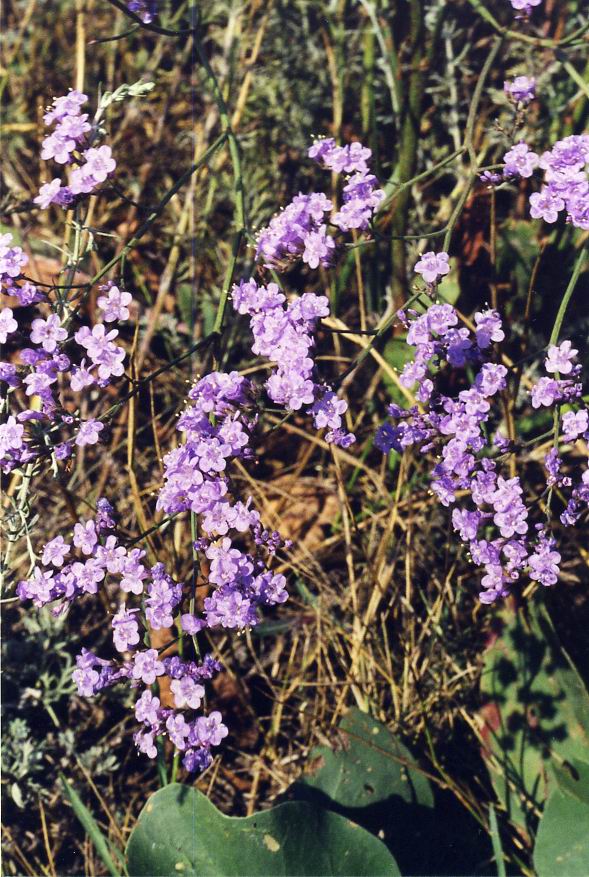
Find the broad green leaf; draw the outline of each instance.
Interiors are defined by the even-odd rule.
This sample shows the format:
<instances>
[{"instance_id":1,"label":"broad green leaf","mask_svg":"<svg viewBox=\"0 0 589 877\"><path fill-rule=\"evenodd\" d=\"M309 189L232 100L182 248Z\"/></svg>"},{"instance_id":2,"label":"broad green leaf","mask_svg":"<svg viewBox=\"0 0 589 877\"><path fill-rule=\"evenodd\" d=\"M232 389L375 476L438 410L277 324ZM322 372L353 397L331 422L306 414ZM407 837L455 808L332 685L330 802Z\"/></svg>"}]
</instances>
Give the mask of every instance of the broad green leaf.
<instances>
[{"instance_id":1,"label":"broad green leaf","mask_svg":"<svg viewBox=\"0 0 589 877\"><path fill-rule=\"evenodd\" d=\"M129 875L133 877L165 877L178 874L202 877L263 877L327 875L392 875L400 875L395 861L382 842L346 818L307 803L286 803L246 818L224 816L201 792L187 786L172 783L154 794L145 806L131 835L127 849Z\"/></svg>"},{"instance_id":2,"label":"broad green leaf","mask_svg":"<svg viewBox=\"0 0 589 877\"><path fill-rule=\"evenodd\" d=\"M354 707L346 713L334 738L334 747L321 746L312 751L310 760L314 768L301 779L304 784L321 791L334 802L348 808L366 807L396 796L406 802L433 807L433 796L431 787L409 751L384 725Z\"/></svg>"},{"instance_id":3,"label":"broad green leaf","mask_svg":"<svg viewBox=\"0 0 589 877\"><path fill-rule=\"evenodd\" d=\"M537 604L530 604L527 617L522 613L504 613L505 625L486 655L481 687L488 701L484 709L486 724L484 753L495 790L513 822L529 835L536 817L555 784L555 768L565 760L586 759L589 751L589 696L572 662L561 646L545 611Z\"/></svg>"},{"instance_id":4,"label":"broad green leaf","mask_svg":"<svg viewBox=\"0 0 589 877\"><path fill-rule=\"evenodd\" d=\"M534 864L538 877L554 877L559 874L568 877L586 877L589 872L589 803L582 802L578 797L567 794L558 789L551 794L540 822L533 854ZM589 793L588 787L584 794Z\"/></svg>"},{"instance_id":5,"label":"broad green leaf","mask_svg":"<svg viewBox=\"0 0 589 877\"><path fill-rule=\"evenodd\" d=\"M312 802L349 818L383 840L395 858L403 873L419 874L430 873L445 873L445 857L451 842L451 832L446 828L442 835L434 804L434 796L429 783L412 755L386 726L357 709L351 709L343 718L338 728L333 730L331 746L319 746L311 752L308 768L302 778L287 791L287 798ZM461 850L468 857L467 843L462 843Z\"/></svg>"},{"instance_id":6,"label":"broad green leaf","mask_svg":"<svg viewBox=\"0 0 589 877\"><path fill-rule=\"evenodd\" d=\"M560 791L564 794L575 797L582 803L589 805L589 761L582 761L574 758L571 762L566 762L554 769L555 777ZM587 759L589 759L589 749L586 754Z\"/></svg>"}]
</instances>

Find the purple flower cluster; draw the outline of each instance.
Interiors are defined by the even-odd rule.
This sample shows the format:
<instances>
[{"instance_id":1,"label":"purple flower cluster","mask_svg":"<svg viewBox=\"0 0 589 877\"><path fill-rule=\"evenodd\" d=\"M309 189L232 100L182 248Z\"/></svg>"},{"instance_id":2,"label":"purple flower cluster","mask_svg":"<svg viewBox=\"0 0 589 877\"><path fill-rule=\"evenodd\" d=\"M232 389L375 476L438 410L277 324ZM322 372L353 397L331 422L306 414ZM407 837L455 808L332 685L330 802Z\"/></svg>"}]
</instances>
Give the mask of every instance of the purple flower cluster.
<instances>
[{"instance_id":1,"label":"purple flower cluster","mask_svg":"<svg viewBox=\"0 0 589 877\"><path fill-rule=\"evenodd\" d=\"M346 448L355 441L354 436L342 428L342 416L347 409L347 403L338 397L328 385L315 383L313 379L314 362L310 354L314 343L313 336L317 321L330 313L327 297L308 292L287 304L285 296L275 282L260 287L253 278L233 286L232 295L233 305L237 312L249 316L254 339L252 349L255 354L266 357L276 363L277 368L264 384L271 400L291 411L297 411L306 406L317 429L327 428L326 440Z\"/></svg>"},{"instance_id":2,"label":"purple flower cluster","mask_svg":"<svg viewBox=\"0 0 589 877\"><path fill-rule=\"evenodd\" d=\"M202 621L190 613L180 615L184 589L168 575L160 562L149 569L145 564L145 550L125 547L113 531L115 525L113 510L107 500L99 500L96 518L76 523L69 542L61 534L43 546L40 565L35 566L30 577L18 583L17 593L21 600L31 600L37 608L51 604L53 614L61 614L76 599L86 594L96 595L100 586L111 593L118 586L123 600L111 621L114 647L124 658L119 662L103 659L84 649L77 659L73 677L80 695L91 696L117 683L125 683L134 688L151 685L161 676L169 676L176 709L163 709L147 687L143 689L135 707L136 718L146 727L134 736L138 749L155 758L155 736L167 736L184 755L184 763L189 770L205 768L211 762L210 748L218 745L227 732L217 712L188 721L183 710L199 710L205 695L203 683L220 670L220 664L208 656L199 664L174 657L160 658L155 648L136 649L147 634L147 626L153 630L172 628L177 617L184 629L194 634L207 624L223 623L218 619ZM207 556L211 558L211 580L223 584L229 604L228 593L238 575L245 581L248 563L254 572L254 559L230 548L230 539L223 539L218 546L208 543ZM250 588L261 602L282 602L286 597L283 576L250 575ZM7 442L6 430L1 427L0 442ZM132 594L138 602L134 608L128 601Z\"/></svg>"},{"instance_id":3,"label":"purple flower cluster","mask_svg":"<svg viewBox=\"0 0 589 877\"><path fill-rule=\"evenodd\" d=\"M312 193L308 195L299 194L267 226L258 233L256 247L256 256L268 268L282 268L301 258L312 270L320 266L328 267L332 264L336 243L329 234L325 216L333 210L333 203L322 193ZM341 231L368 229L370 220L384 198L384 192L378 188L378 180L369 171L367 163L372 152L357 142L341 148L336 146L334 139L320 139L309 150L309 156L336 173L352 174L343 186L343 206L331 219L331 223Z\"/></svg>"},{"instance_id":4,"label":"purple flower cluster","mask_svg":"<svg viewBox=\"0 0 589 877\"><path fill-rule=\"evenodd\" d=\"M589 231L589 176L587 172L589 161L589 134L570 136L556 142L551 150L544 152L539 160L539 166L544 172L544 185L539 193L533 193L530 197L531 217L540 218L549 223L555 223L561 211L566 211L566 220L574 226Z\"/></svg>"},{"instance_id":5,"label":"purple flower cluster","mask_svg":"<svg viewBox=\"0 0 589 877\"><path fill-rule=\"evenodd\" d=\"M492 433L493 421L501 419L501 406L497 402L497 395L506 388L507 370L503 365L487 361L493 343L504 339L499 315L493 310L476 313L474 338L467 328L458 328L458 316L451 305L435 304L422 316L414 315L408 326L407 342L416 349L414 360L406 365L399 379L406 387L418 383L417 398L426 408L422 412L417 406L407 410L391 404L389 411L396 424L386 423L377 430L376 445L387 454L392 448L398 452L415 445L422 452L435 451L439 460L433 468L431 486L442 505L453 506L452 522L461 539L468 544L472 560L483 569L481 601L487 604L507 594L526 569L530 578L547 586L556 583L560 557L543 525L530 525L530 510L524 502L522 485L519 476L507 478L502 474L497 454L511 451L510 444L498 431L490 447L488 436ZM477 369L472 385L459 391L456 399L436 391L434 382L444 362L454 367ZM580 394L580 387L569 380L546 378L537 383L545 389L532 388L532 402L541 397L541 404L550 404L563 399L570 401ZM576 353L567 341L550 349L545 368L566 375L576 372L571 362ZM562 421L563 440L568 441L587 435L589 415L586 409L564 414ZM589 475L585 474L575 489L562 523L580 514L581 503L589 501ZM559 477L560 460L557 453L547 457L547 468L553 483L563 484ZM550 392L545 387L545 381L552 382ZM465 492L470 500L459 498Z\"/></svg>"},{"instance_id":6,"label":"purple flower cluster","mask_svg":"<svg viewBox=\"0 0 589 877\"><path fill-rule=\"evenodd\" d=\"M88 114L81 113L81 108L88 99L86 94L71 89L67 95L55 98L45 114L44 119L46 125L56 124L53 132L44 139L42 145L41 157L45 160L53 159L59 165L72 165L68 185L64 185L58 176L40 187L39 195L33 200L40 208L45 209L51 204L68 207L78 196L91 194L115 170L116 162L112 157L111 148L107 145L95 147L90 144L97 131L88 120Z\"/></svg>"},{"instance_id":7,"label":"purple flower cluster","mask_svg":"<svg viewBox=\"0 0 589 877\"><path fill-rule=\"evenodd\" d=\"M258 607L284 602L287 598L285 576L272 573L268 568L266 556L271 554L282 544L279 535L262 529L258 512L251 507L252 500L232 502L225 472L230 459L251 457L249 442L255 418L243 412L253 406L250 383L236 372L228 374L213 372L197 382L189 394L192 403L184 412L178 422L178 429L185 434L185 443L165 456L165 480L158 499L158 507L171 514L189 510L201 516L201 529L206 536L198 540L197 549L203 551L210 562L209 583L216 588L204 601L204 619L185 621L195 629L206 627L244 628L254 626L258 620ZM255 554L246 553L234 546L230 532L241 538L248 532L252 534L256 549Z\"/></svg>"},{"instance_id":8,"label":"purple flower cluster","mask_svg":"<svg viewBox=\"0 0 589 877\"><path fill-rule=\"evenodd\" d=\"M28 260L20 247L11 246L11 234L4 234L0 246L0 280L3 292L16 298L21 306L44 301L44 314L32 319L28 333L31 346L21 347L18 352L20 363L0 362L0 382L7 383L6 403L9 413L8 421L10 441L0 443L0 469L8 472L31 461L49 449L58 460L64 460L73 453L72 426L76 418L69 411L62 395L68 388L76 394L93 386L104 387L124 372L125 351L115 343L118 329L107 330L103 322L91 328L85 324L72 333L69 328L70 316L59 301L50 301L32 282L22 279L21 272ZM106 320L125 319L129 314L130 294L107 282L101 289L105 294L98 300ZM25 333L24 326L19 327L13 308L0 308L0 344ZM95 418L80 424L74 441L79 447L97 442L104 425Z\"/></svg>"}]
</instances>

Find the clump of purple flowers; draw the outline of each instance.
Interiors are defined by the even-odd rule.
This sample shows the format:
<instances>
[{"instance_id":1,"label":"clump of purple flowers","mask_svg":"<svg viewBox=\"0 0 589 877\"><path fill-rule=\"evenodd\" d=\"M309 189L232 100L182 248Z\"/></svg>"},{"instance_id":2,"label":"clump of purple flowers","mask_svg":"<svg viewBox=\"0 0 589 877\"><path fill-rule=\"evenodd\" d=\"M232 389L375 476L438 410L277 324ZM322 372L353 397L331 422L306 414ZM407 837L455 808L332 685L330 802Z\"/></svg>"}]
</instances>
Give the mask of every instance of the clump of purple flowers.
<instances>
[{"instance_id":1,"label":"clump of purple flowers","mask_svg":"<svg viewBox=\"0 0 589 877\"><path fill-rule=\"evenodd\" d=\"M178 422L178 427L186 441L166 456L164 481L157 506L172 515L189 510L199 515L203 535L194 544L194 549L202 553L209 565L202 615L196 613L194 587L175 582L160 563L147 568L143 549L125 546L117 534L113 508L104 500L99 501L97 519L76 523L70 542L60 535L44 546L41 561L29 578L18 583L17 596L38 606L51 605L54 613L64 612L73 600L104 588L112 595L118 590L119 609L111 619L114 649L122 656L121 660L103 659L84 649L78 658L74 678L80 694L90 696L117 683L126 684L141 691L135 707L136 718L145 727L134 735L138 748L152 759L157 753L155 738L167 736L183 757L183 764L189 771L205 769L211 762L210 747L217 746L228 732L218 712L194 716L205 700L204 682L220 669L218 662L207 656L202 662L185 661L176 656L160 659L158 649L139 647L151 630L171 630L175 627L193 637L205 628L243 629L257 625L259 607L283 603L287 598L285 577L269 569L272 556L286 544L277 533L264 530L250 497L246 502L232 501L226 471L230 459L251 457L250 434L256 422L250 383L236 373L212 373L198 381L190 393L191 403ZM176 709L164 709L149 688L160 677L169 676ZM0 442L10 444L16 423L0 434ZM250 552L238 547L248 533L255 548Z\"/></svg>"},{"instance_id":2,"label":"clump of purple flowers","mask_svg":"<svg viewBox=\"0 0 589 877\"><path fill-rule=\"evenodd\" d=\"M570 136L556 142L551 150L544 152L539 160L539 166L544 172L544 185L539 193L533 193L530 197L531 216L535 218L540 218L549 223L555 223L561 211L566 211L566 220L574 226L589 231L589 177L587 171L589 160L589 134Z\"/></svg>"},{"instance_id":3,"label":"clump of purple flowers","mask_svg":"<svg viewBox=\"0 0 589 877\"><path fill-rule=\"evenodd\" d=\"M88 120L88 114L81 112L82 105L88 101L87 95L71 89L67 95L55 98L45 114L44 119L46 125L56 124L53 132L44 139L42 145L41 157L45 160L53 159L59 165L73 165L68 185L63 185L59 176L41 186L38 196L34 200L43 210L51 204L68 207L78 196L90 194L111 175L116 166L111 149L108 145L96 147L91 144L98 133L96 122L92 125Z\"/></svg>"},{"instance_id":4,"label":"clump of purple flowers","mask_svg":"<svg viewBox=\"0 0 589 877\"><path fill-rule=\"evenodd\" d=\"M267 226L258 233L256 245L256 256L267 268L285 268L300 258L312 269L322 266L329 267L332 263L336 246L335 240L329 233L325 216L333 210L333 203L322 193L313 193L308 195L298 194ZM357 142L339 148L331 137L316 141L309 149L309 156L317 161L324 167L337 173L350 174L343 188L343 203L341 209L331 217L331 224L340 231L366 230L372 217L384 198L384 192L378 188L378 181L368 168L371 151Z\"/></svg>"},{"instance_id":5,"label":"clump of purple flowers","mask_svg":"<svg viewBox=\"0 0 589 877\"><path fill-rule=\"evenodd\" d=\"M520 476L506 478L501 469L503 456L516 450L497 428L502 416L498 398L507 385L507 367L488 360L493 344L505 338L498 313L491 310L476 313L474 335L466 328L458 328L458 315L450 304L434 304L421 316L414 313L408 324L407 343L415 348L414 360L405 366L399 380L408 387L418 384L416 396L425 409L414 407L406 410L392 404L388 410L395 423L386 423L377 431L376 444L384 453L416 446L421 453L435 452L438 457L431 474L431 487L443 506L454 506L452 518L454 529L468 546L473 561L483 568L481 601L488 604L507 594L524 573L547 587L557 581L560 556L544 523L531 524L531 507L525 504ZM571 376L565 379L541 378L530 393L534 407L566 401L570 403L580 399L581 387L573 381L579 370L572 362L577 351L566 341L550 348L545 364L547 371ZM443 364L459 369L476 369L474 380L453 398L437 390L435 382L443 373ZM566 525L574 521L589 503L589 473L585 470L560 520ZM563 442L588 436L589 415L585 407L573 412L568 410L562 417ZM557 448L545 458L550 485L571 486L572 482L559 476L561 461Z\"/></svg>"},{"instance_id":6,"label":"clump of purple flowers","mask_svg":"<svg viewBox=\"0 0 589 877\"><path fill-rule=\"evenodd\" d=\"M342 428L342 416L348 408L346 401L339 398L328 384L314 382L313 378L314 364L311 353L314 342L313 336L317 321L330 313L327 297L308 293L286 304L286 298L276 283L259 286L253 278L234 286L232 292L233 305L238 312L249 316L254 338L252 349L255 354L266 357L276 363L277 367L264 385L271 400L291 411L298 411L304 406L312 416L316 429L328 428L325 441L348 448L356 439Z\"/></svg>"}]
</instances>

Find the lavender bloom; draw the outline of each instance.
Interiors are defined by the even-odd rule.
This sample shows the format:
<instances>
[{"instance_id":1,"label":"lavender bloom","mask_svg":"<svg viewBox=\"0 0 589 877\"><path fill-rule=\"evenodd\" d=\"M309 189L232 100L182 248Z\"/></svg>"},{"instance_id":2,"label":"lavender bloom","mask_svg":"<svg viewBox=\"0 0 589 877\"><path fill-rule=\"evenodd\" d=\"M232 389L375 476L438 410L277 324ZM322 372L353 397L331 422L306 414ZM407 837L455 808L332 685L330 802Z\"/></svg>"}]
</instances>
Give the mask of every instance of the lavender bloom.
<instances>
[{"instance_id":1,"label":"lavender bloom","mask_svg":"<svg viewBox=\"0 0 589 877\"><path fill-rule=\"evenodd\" d=\"M81 424L75 440L76 445L80 447L95 444L99 441L100 433L104 429L104 424L95 419L90 419Z\"/></svg>"},{"instance_id":2,"label":"lavender bloom","mask_svg":"<svg viewBox=\"0 0 589 877\"><path fill-rule=\"evenodd\" d=\"M545 367L548 372L564 374L570 374L573 369L573 365L572 361L579 351L572 348L572 344L568 339L557 346L551 345L548 350L548 355L545 361Z\"/></svg>"},{"instance_id":3,"label":"lavender bloom","mask_svg":"<svg viewBox=\"0 0 589 877\"><path fill-rule=\"evenodd\" d=\"M448 274L450 270L449 263L449 257L447 253L443 252L437 253L429 252L422 255L420 259L416 264L414 270L421 275L427 284L434 284L438 282L440 278Z\"/></svg>"},{"instance_id":4,"label":"lavender bloom","mask_svg":"<svg viewBox=\"0 0 589 877\"><path fill-rule=\"evenodd\" d=\"M157 8L158 0L130 0L127 4L129 10L139 16L144 23L147 24L151 23L157 14Z\"/></svg>"},{"instance_id":5,"label":"lavender bloom","mask_svg":"<svg viewBox=\"0 0 589 877\"><path fill-rule=\"evenodd\" d=\"M529 575L532 580L537 581L544 586L549 586L554 584L558 581L559 569L559 564L561 560L561 556L558 552L554 550L555 544L555 540L551 537L547 536L542 529L539 534L538 543L533 553L529 556L528 561L530 569Z\"/></svg>"},{"instance_id":6,"label":"lavender bloom","mask_svg":"<svg viewBox=\"0 0 589 877\"><path fill-rule=\"evenodd\" d=\"M5 286L7 290L11 290L13 286L13 281L22 273L21 269L28 263L28 258L20 246L11 246L13 238L12 234L3 232L0 236L0 287Z\"/></svg>"},{"instance_id":7,"label":"lavender bloom","mask_svg":"<svg viewBox=\"0 0 589 877\"><path fill-rule=\"evenodd\" d=\"M134 734L134 740L139 752L146 754L148 758L153 759L157 758L157 747L156 747L153 733L149 731L139 731Z\"/></svg>"},{"instance_id":8,"label":"lavender bloom","mask_svg":"<svg viewBox=\"0 0 589 877\"><path fill-rule=\"evenodd\" d=\"M213 711L206 717L199 717L192 725L189 738L191 745L199 745L207 747L220 745L221 741L228 735L228 729L222 722L221 712Z\"/></svg>"},{"instance_id":9,"label":"lavender bloom","mask_svg":"<svg viewBox=\"0 0 589 877\"><path fill-rule=\"evenodd\" d=\"M157 676L164 674L164 667L162 663L158 658L158 653L156 649L148 649L145 651L136 653L134 657L132 671L132 678L143 681L146 685L150 685L154 683Z\"/></svg>"},{"instance_id":10,"label":"lavender bloom","mask_svg":"<svg viewBox=\"0 0 589 877\"><path fill-rule=\"evenodd\" d=\"M150 690L145 689L135 705L135 715L138 721L153 726L158 726L160 719L160 699L152 694Z\"/></svg>"},{"instance_id":11,"label":"lavender bloom","mask_svg":"<svg viewBox=\"0 0 589 877\"><path fill-rule=\"evenodd\" d=\"M568 411L563 415L562 420L563 440L569 442L574 441L581 436L585 437L589 429L589 412L584 408L576 412Z\"/></svg>"},{"instance_id":12,"label":"lavender bloom","mask_svg":"<svg viewBox=\"0 0 589 877\"><path fill-rule=\"evenodd\" d=\"M71 551L71 546L65 543L63 536L59 535L45 545L42 556L42 562L46 565L50 563L57 568L62 567L65 561L65 557Z\"/></svg>"},{"instance_id":13,"label":"lavender bloom","mask_svg":"<svg viewBox=\"0 0 589 877\"><path fill-rule=\"evenodd\" d=\"M138 624L135 613L140 610L127 610L126 605L121 603L119 611L113 618L112 622L113 632L113 639L115 647L119 652L125 652L132 646L136 645L140 640Z\"/></svg>"},{"instance_id":14,"label":"lavender bloom","mask_svg":"<svg viewBox=\"0 0 589 877\"><path fill-rule=\"evenodd\" d=\"M178 708L188 707L195 710L199 708L206 691L203 686L197 683L189 675L182 678L173 680L170 687L174 696L174 702Z\"/></svg>"},{"instance_id":15,"label":"lavender bloom","mask_svg":"<svg viewBox=\"0 0 589 877\"><path fill-rule=\"evenodd\" d=\"M0 344L5 344L9 334L16 332L18 328L18 323L14 318L12 309L8 307L0 309Z\"/></svg>"},{"instance_id":16,"label":"lavender bloom","mask_svg":"<svg viewBox=\"0 0 589 877\"><path fill-rule=\"evenodd\" d=\"M536 96L536 80L532 77L523 76L517 76L512 82L504 81L504 92L516 103L528 104Z\"/></svg>"},{"instance_id":17,"label":"lavender bloom","mask_svg":"<svg viewBox=\"0 0 589 877\"><path fill-rule=\"evenodd\" d=\"M531 151L528 145L524 142L520 142L513 147L504 155L503 160L505 165L504 172L506 176L520 176L524 178L530 178L539 164L539 157L535 152Z\"/></svg>"},{"instance_id":18,"label":"lavender bloom","mask_svg":"<svg viewBox=\"0 0 589 877\"><path fill-rule=\"evenodd\" d=\"M528 16L531 12L533 7L535 7L541 4L542 0L510 0L511 5L513 9L519 12L522 12Z\"/></svg>"},{"instance_id":19,"label":"lavender bloom","mask_svg":"<svg viewBox=\"0 0 589 877\"><path fill-rule=\"evenodd\" d=\"M105 294L97 298L97 305L103 312L103 318L105 322L113 322L119 320L127 320L129 317L129 311L128 306L132 301L132 297L130 293L121 290L113 284L108 284L100 288Z\"/></svg>"}]
</instances>

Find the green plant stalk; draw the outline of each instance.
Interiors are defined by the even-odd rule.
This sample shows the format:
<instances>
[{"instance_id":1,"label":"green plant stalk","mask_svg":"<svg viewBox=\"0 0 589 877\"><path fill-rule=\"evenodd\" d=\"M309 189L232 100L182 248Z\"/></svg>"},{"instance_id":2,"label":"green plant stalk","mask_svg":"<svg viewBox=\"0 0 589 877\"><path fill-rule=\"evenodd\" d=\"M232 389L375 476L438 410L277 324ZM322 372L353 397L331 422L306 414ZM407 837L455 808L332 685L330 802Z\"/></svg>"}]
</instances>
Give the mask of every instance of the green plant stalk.
<instances>
[{"instance_id":1,"label":"green plant stalk","mask_svg":"<svg viewBox=\"0 0 589 877\"><path fill-rule=\"evenodd\" d=\"M494 806L490 803L489 812L489 817L490 831L494 855L495 861L497 868L497 877L506 877L506 872L504 856L499 831L496 813Z\"/></svg>"},{"instance_id":2,"label":"green plant stalk","mask_svg":"<svg viewBox=\"0 0 589 877\"><path fill-rule=\"evenodd\" d=\"M422 68L425 55L425 29L423 19L424 13L421 0L411 0L409 13L410 21L410 38L412 66L408 84L406 101L400 135L401 145L395 173L395 180L401 184L406 183L415 174L421 113L425 82L425 72ZM406 248L401 236L405 233L408 219L411 190L407 187L398 191L392 222L393 237L391 250L392 266L392 299L395 304L402 304L406 296L407 269L406 264Z\"/></svg>"},{"instance_id":3,"label":"green plant stalk","mask_svg":"<svg viewBox=\"0 0 589 877\"><path fill-rule=\"evenodd\" d=\"M233 171L235 224L236 228L232 246L232 256L225 277L219 302L213 332L222 333L226 309L239 249L243 235L248 232L248 227L239 144L231 126L228 108L218 81L209 61L201 41L195 32L193 39L196 51L218 110L220 119L224 130L223 135L227 138Z\"/></svg>"},{"instance_id":4,"label":"green plant stalk","mask_svg":"<svg viewBox=\"0 0 589 877\"><path fill-rule=\"evenodd\" d=\"M563 67L569 75L572 80L577 84L587 98L589 98L589 83L584 79L571 62L565 59L560 59L561 52L557 52L556 55L562 63Z\"/></svg>"},{"instance_id":5,"label":"green plant stalk","mask_svg":"<svg viewBox=\"0 0 589 877\"><path fill-rule=\"evenodd\" d=\"M500 34L505 37L530 44L537 47L554 48L561 46L569 45L582 36L589 30L589 21L582 25L576 30L566 37L561 40L556 41L548 38L537 38L502 26L486 7L482 0L467 0L470 4L480 16L490 24Z\"/></svg>"},{"instance_id":6,"label":"green plant stalk","mask_svg":"<svg viewBox=\"0 0 589 877\"><path fill-rule=\"evenodd\" d=\"M75 790L67 781L64 776L60 774L60 779L67 797L69 800L76 816L91 839L100 858L112 877L120 877L123 872L121 868L117 866L112 857L107 840L103 834L90 811L84 804Z\"/></svg>"},{"instance_id":7,"label":"green plant stalk","mask_svg":"<svg viewBox=\"0 0 589 877\"><path fill-rule=\"evenodd\" d=\"M583 246L578 256L570 279L560 304L551 333L549 343L550 347L556 345L558 340L567 309L575 289L578 279L583 268L587 251Z\"/></svg>"}]
</instances>

